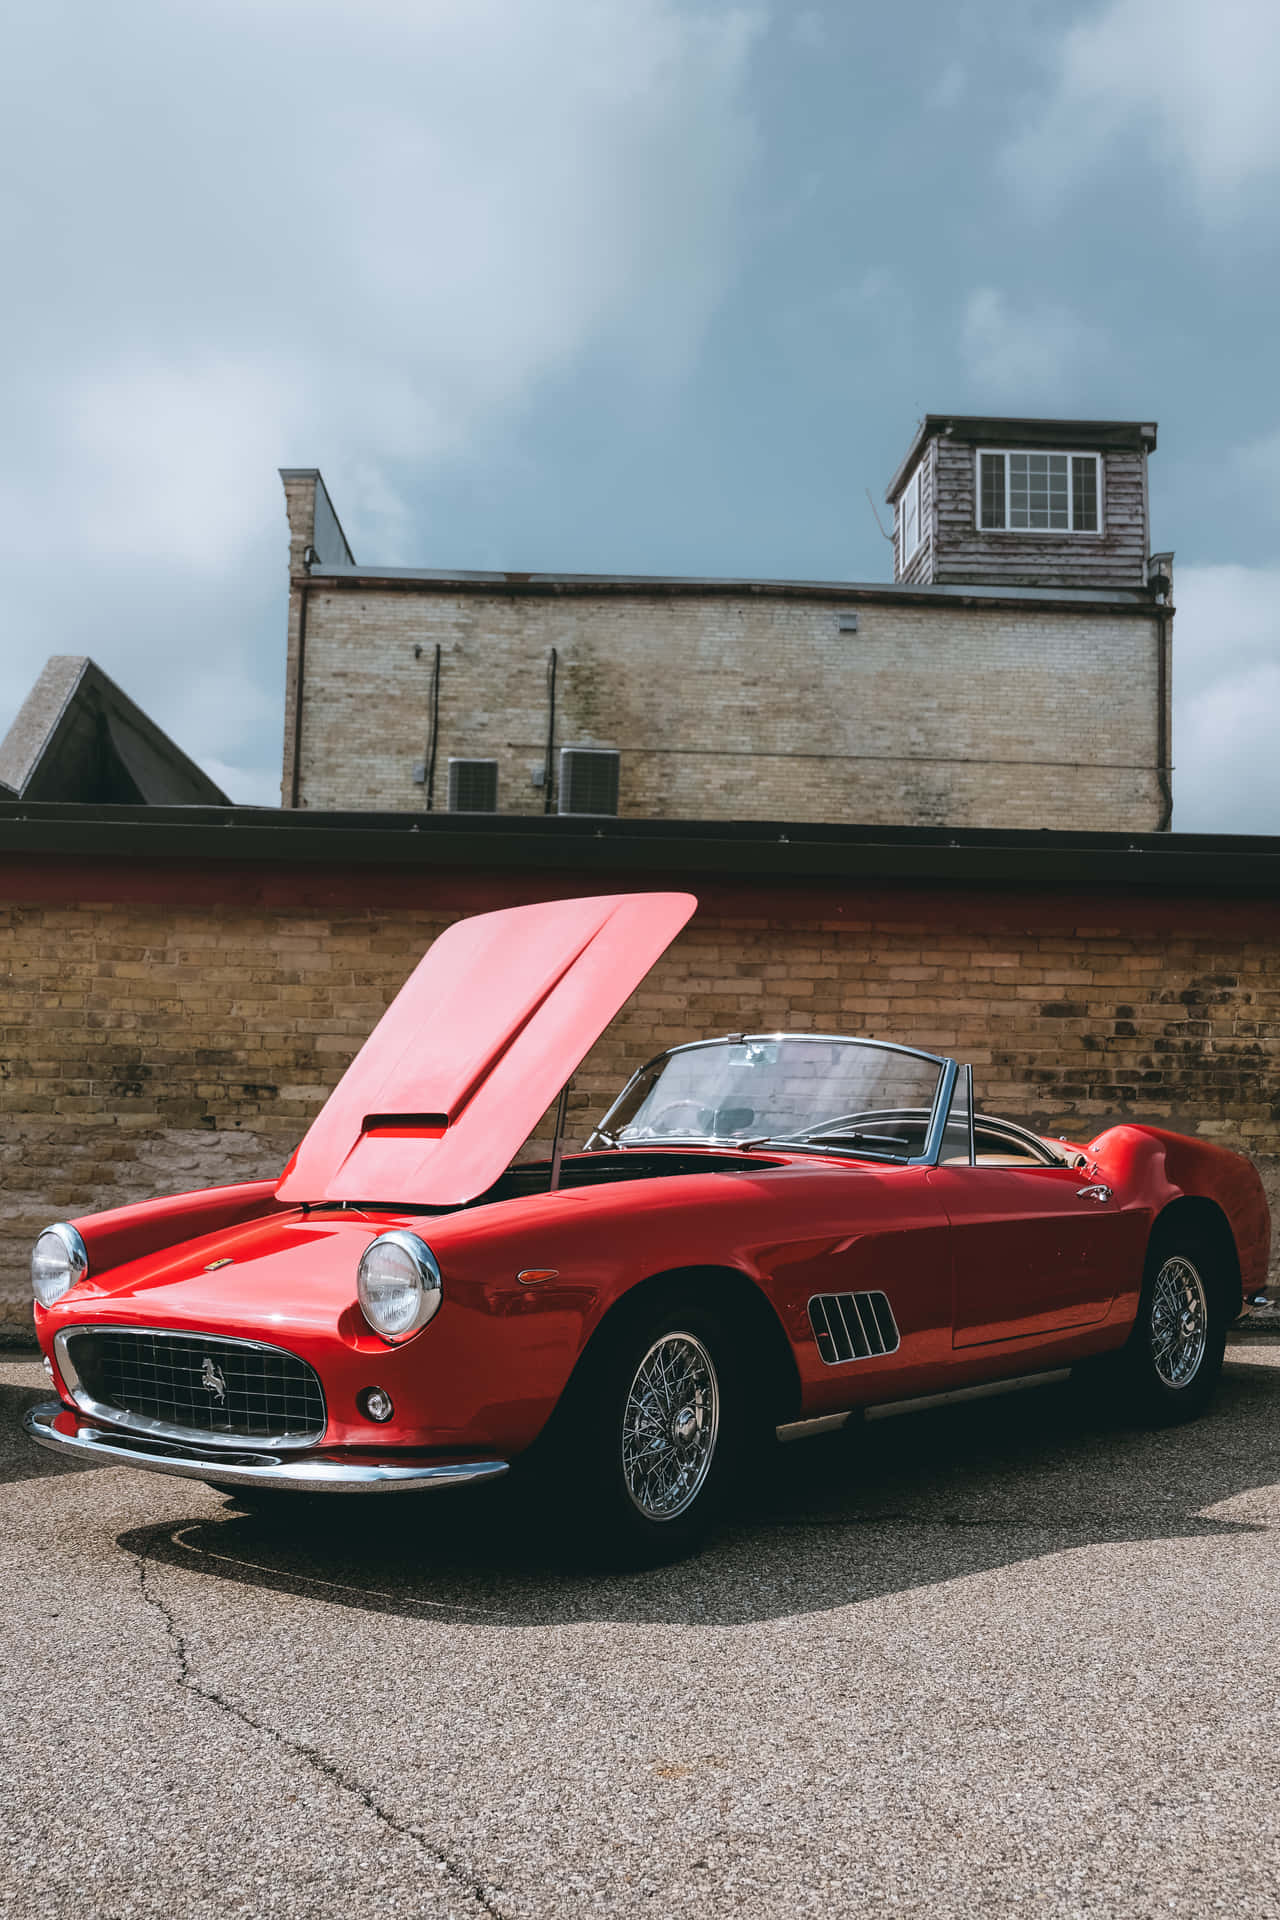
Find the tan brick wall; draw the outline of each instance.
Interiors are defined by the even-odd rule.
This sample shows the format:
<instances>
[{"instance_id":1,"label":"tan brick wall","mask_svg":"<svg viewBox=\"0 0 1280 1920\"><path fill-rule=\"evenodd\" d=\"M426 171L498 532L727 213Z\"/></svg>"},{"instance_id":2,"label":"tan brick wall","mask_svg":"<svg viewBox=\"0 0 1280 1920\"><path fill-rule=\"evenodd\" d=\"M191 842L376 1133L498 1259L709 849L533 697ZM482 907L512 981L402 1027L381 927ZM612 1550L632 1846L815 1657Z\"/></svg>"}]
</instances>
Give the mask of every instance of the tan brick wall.
<instances>
[{"instance_id":1,"label":"tan brick wall","mask_svg":"<svg viewBox=\"0 0 1280 1920\"><path fill-rule=\"evenodd\" d=\"M312 809L421 809L425 798L412 769L426 758L433 649L443 649L435 806L446 807L449 756L498 759L500 811L541 813L544 796L531 777L542 766L547 727L546 664L552 646L559 652L557 745L593 744L621 749L620 812L631 817L764 819L996 827L1072 824L1085 829L1155 830L1162 814L1157 781L1157 629L1155 619L1112 612L861 603L857 634L838 631L849 604L830 597L570 593L560 596L328 586L314 580L308 589L300 797ZM294 589L290 647L296 652L298 589Z\"/></svg>"},{"instance_id":2,"label":"tan brick wall","mask_svg":"<svg viewBox=\"0 0 1280 1920\"><path fill-rule=\"evenodd\" d=\"M961 896L905 896L901 909L861 923L844 917L833 894L831 918L698 917L634 997L580 1072L571 1110L577 1139L636 1065L666 1044L747 1027L831 1030L904 1040L973 1060L984 1107L1086 1138L1117 1116L1150 1120L1240 1146L1257 1155L1274 1192L1280 1163L1278 936L1204 929L1203 911L1182 930L1135 931L1126 904L1027 911L1012 901L985 925ZM32 1235L47 1222L151 1195L278 1171L352 1054L428 943L455 916L446 910L275 911L257 906L90 905L0 907L0 1175L6 1203L0 1239L0 1327L20 1334L29 1323L27 1256Z\"/></svg>"}]
</instances>

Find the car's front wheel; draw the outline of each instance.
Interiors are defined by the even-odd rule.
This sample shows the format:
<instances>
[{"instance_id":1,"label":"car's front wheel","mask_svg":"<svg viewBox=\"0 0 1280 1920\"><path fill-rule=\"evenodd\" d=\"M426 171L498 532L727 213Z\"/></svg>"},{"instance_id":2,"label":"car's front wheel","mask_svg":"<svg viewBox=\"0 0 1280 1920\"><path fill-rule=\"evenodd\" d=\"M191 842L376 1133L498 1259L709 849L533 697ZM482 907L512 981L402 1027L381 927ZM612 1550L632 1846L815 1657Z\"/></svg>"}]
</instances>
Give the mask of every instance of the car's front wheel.
<instances>
[{"instance_id":1,"label":"car's front wheel","mask_svg":"<svg viewBox=\"0 0 1280 1920\"><path fill-rule=\"evenodd\" d=\"M625 1566L660 1565L697 1551L722 1507L742 1460L752 1422L747 1381L736 1346L718 1317L708 1307L671 1305L645 1315L631 1315L600 1334L556 1416L555 1444L541 1464L546 1492L558 1481L561 1518L576 1532L584 1525L591 1555Z\"/></svg>"}]
</instances>

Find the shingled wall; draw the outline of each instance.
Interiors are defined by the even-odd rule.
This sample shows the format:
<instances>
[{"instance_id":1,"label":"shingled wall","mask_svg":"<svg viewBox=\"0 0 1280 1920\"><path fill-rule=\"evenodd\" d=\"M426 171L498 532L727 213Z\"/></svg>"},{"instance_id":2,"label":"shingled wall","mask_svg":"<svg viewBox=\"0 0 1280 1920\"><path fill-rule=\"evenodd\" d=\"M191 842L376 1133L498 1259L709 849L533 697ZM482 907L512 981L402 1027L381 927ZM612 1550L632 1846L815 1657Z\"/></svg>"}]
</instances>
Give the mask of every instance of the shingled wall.
<instances>
[{"instance_id":1,"label":"shingled wall","mask_svg":"<svg viewBox=\"0 0 1280 1920\"><path fill-rule=\"evenodd\" d=\"M0 1231L0 1331L22 1339L29 1324L28 1248L41 1225L133 1199L277 1171L424 947L458 915L528 899L674 883L669 875L617 875L409 873L355 867L273 870L230 862L176 865L17 859L0 865L0 1176L6 1201ZM1242 1147L1256 1157L1273 1193L1280 1192L1280 907L1270 900L816 884L792 887L703 882L699 914L613 1024L578 1075L570 1114L579 1141L633 1067L667 1044L743 1028L837 1031L903 1040L972 1060L984 1107L1083 1139L1119 1117L1147 1120Z\"/></svg>"}]
</instances>

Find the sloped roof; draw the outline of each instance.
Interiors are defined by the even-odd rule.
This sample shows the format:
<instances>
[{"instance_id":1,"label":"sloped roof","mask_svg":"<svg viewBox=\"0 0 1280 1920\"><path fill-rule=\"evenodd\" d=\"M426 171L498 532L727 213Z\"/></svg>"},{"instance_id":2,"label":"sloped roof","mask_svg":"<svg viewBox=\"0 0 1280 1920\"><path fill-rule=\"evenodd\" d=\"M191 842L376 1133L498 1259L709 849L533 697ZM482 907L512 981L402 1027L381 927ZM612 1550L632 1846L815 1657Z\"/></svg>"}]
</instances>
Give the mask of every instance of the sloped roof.
<instances>
[{"instance_id":1,"label":"sloped roof","mask_svg":"<svg viewBox=\"0 0 1280 1920\"><path fill-rule=\"evenodd\" d=\"M51 655L0 746L0 789L29 800L173 806L231 804L220 788L87 656Z\"/></svg>"}]
</instances>

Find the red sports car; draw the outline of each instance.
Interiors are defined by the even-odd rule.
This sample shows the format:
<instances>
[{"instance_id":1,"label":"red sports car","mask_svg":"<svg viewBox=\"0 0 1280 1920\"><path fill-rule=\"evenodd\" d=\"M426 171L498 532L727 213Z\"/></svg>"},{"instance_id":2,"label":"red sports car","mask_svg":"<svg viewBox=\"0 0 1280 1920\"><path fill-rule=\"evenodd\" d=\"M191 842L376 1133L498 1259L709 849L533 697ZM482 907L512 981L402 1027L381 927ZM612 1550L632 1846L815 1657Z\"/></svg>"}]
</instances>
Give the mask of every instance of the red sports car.
<instances>
[{"instance_id":1,"label":"red sports car","mask_svg":"<svg viewBox=\"0 0 1280 1920\"><path fill-rule=\"evenodd\" d=\"M637 1071L581 1153L562 1153L566 1084L586 1052L695 909L689 895L657 893L569 901L491 913L456 924L435 942L326 1103L279 1180L184 1194L48 1227L32 1254L36 1326L57 1397L26 1416L34 1440L70 1455L203 1479L242 1498L288 1491L388 1492L439 1487L520 1471L630 1560L666 1558L691 1549L754 1445L782 1428L1084 1365L1151 1421L1179 1421L1204 1407L1220 1371L1226 1331L1266 1280L1270 1223L1259 1177L1246 1159L1205 1142L1124 1123L1079 1146L974 1112L971 1068L906 1045L815 1033L741 1033L670 1049ZM559 1094L551 1159L512 1161Z\"/></svg>"}]
</instances>

